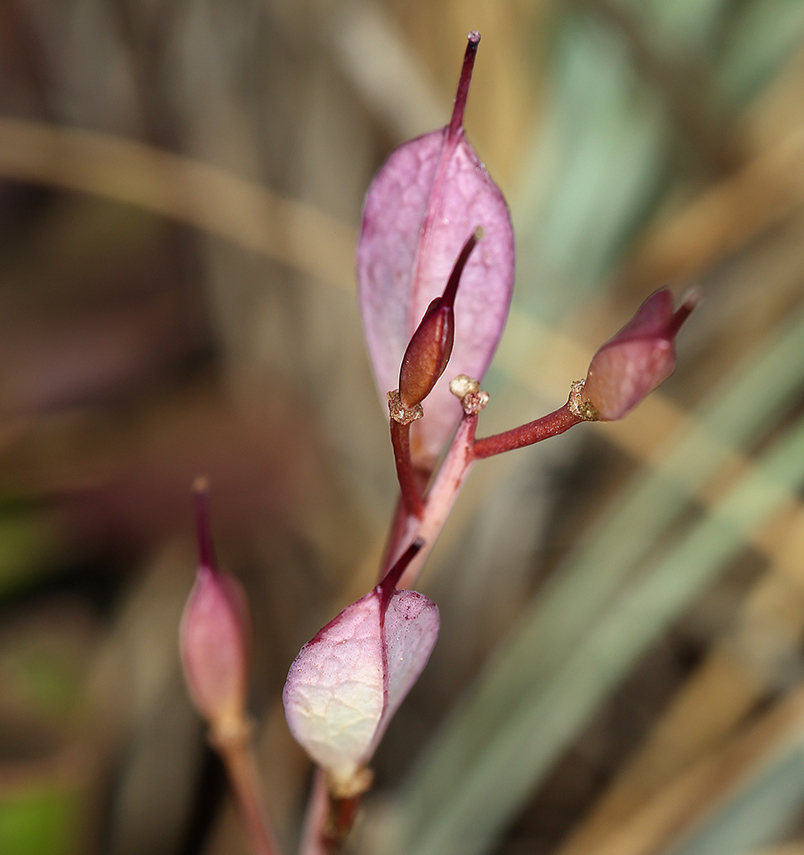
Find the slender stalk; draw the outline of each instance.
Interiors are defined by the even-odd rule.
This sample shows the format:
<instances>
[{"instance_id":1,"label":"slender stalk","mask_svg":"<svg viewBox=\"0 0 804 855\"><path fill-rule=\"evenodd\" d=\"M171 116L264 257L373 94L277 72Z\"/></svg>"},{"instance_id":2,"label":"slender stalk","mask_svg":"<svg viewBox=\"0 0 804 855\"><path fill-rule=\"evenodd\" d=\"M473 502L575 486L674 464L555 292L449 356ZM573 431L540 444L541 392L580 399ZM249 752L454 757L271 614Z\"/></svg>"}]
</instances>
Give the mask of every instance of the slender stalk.
<instances>
[{"instance_id":1,"label":"slender stalk","mask_svg":"<svg viewBox=\"0 0 804 855\"><path fill-rule=\"evenodd\" d=\"M403 551L418 539L423 541L422 547L413 558L397 584L398 589L409 588L413 586L451 511L461 487L474 461L472 450L477 423L477 414L464 416L459 426L448 453L424 501L424 510L421 519L409 516L400 543L399 551ZM398 560L399 553L390 555L390 561Z\"/></svg>"},{"instance_id":2,"label":"slender stalk","mask_svg":"<svg viewBox=\"0 0 804 855\"><path fill-rule=\"evenodd\" d=\"M199 476L193 484L193 491L195 507L196 534L199 565L211 568L217 567L212 539L209 505L209 480L204 476Z\"/></svg>"},{"instance_id":3,"label":"slender stalk","mask_svg":"<svg viewBox=\"0 0 804 855\"><path fill-rule=\"evenodd\" d=\"M299 855L338 855L354 823L360 803L360 797L344 798L333 797L328 788L325 773L318 767L315 774L306 812L299 851Z\"/></svg>"},{"instance_id":4,"label":"slender stalk","mask_svg":"<svg viewBox=\"0 0 804 855\"><path fill-rule=\"evenodd\" d=\"M266 811L263 806L262 788L256 762L254 747L250 723L242 721L241 726L226 734L218 733L212 735L211 742L221 758L227 771L247 833L250 839L255 855L283 855Z\"/></svg>"},{"instance_id":5,"label":"slender stalk","mask_svg":"<svg viewBox=\"0 0 804 855\"><path fill-rule=\"evenodd\" d=\"M305 815L299 851L299 855L328 855L325 840L325 829L329 812L330 799L325 774L320 768L316 768Z\"/></svg>"},{"instance_id":6,"label":"slender stalk","mask_svg":"<svg viewBox=\"0 0 804 855\"><path fill-rule=\"evenodd\" d=\"M508 451L534 444L543 440L560 434L585 420L570 411L569 405L566 404L557 410L537 420L502 433L481 439L474 442L471 453L473 459L478 460Z\"/></svg>"},{"instance_id":7,"label":"slender stalk","mask_svg":"<svg viewBox=\"0 0 804 855\"><path fill-rule=\"evenodd\" d=\"M398 479L405 509L408 514L420 519L423 515L424 508L411 458L410 447L410 424L401 424L391 417L390 422L390 430Z\"/></svg>"},{"instance_id":8,"label":"slender stalk","mask_svg":"<svg viewBox=\"0 0 804 855\"><path fill-rule=\"evenodd\" d=\"M355 821L362 797L338 798L330 796L329 803L328 819L324 835L324 842L327 847L327 855L338 855Z\"/></svg>"}]
</instances>

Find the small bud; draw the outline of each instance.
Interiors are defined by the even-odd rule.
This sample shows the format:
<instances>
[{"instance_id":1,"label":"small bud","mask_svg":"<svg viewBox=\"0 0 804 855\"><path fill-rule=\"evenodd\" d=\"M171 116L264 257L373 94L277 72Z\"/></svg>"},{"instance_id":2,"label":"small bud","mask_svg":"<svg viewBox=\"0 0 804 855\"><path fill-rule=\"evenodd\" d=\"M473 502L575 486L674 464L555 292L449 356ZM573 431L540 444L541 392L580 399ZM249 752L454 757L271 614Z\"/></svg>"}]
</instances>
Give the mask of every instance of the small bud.
<instances>
[{"instance_id":1,"label":"small bud","mask_svg":"<svg viewBox=\"0 0 804 855\"><path fill-rule=\"evenodd\" d=\"M197 518L197 532L200 562L195 583L186 603L180 627L180 654L185 678L192 701L201 715L218 735L241 730L247 697L250 659L250 630L245 593L235 578L217 571L212 551L207 501L206 485L200 481L196 486Z\"/></svg>"},{"instance_id":2,"label":"small bud","mask_svg":"<svg viewBox=\"0 0 804 855\"><path fill-rule=\"evenodd\" d=\"M431 301L419 325L410 340L402 360L399 382L399 397L404 408L411 409L421 403L429 394L445 370L452 352L455 333L454 303L461 275L472 251L484 233L479 226L464 245L454 265L443 294Z\"/></svg>"},{"instance_id":3,"label":"small bud","mask_svg":"<svg viewBox=\"0 0 804 855\"><path fill-rule=\"evenodd\" d=\"M342 799L360 795L370 780L366 766L393 715L427 663L437 637L439 625L438 608L426 597L412 590L395 590L394 586L412 557L420 547L418 543L411 547L377 587L341 612L303 647L290 668L283 695L286 718L292 734L319 766L326 771L331 792Z\"/></svg>"},{"instance_id":4,"label":"small bud","mask_svg":"<svg viewBox=\"0 0 804 855\"><path fill-rule=\"evenodd\" d=\"M600 348L593 358L584 384L574 389L575 414L584 419L609 421L621 418L672 374L676 366L675 337L680 327L697 303L698 299L695 293L688 294L674 313L671 291L663 289L651 295L641 306L632 320L615 336Z\"/></svg>"}]
</instances>

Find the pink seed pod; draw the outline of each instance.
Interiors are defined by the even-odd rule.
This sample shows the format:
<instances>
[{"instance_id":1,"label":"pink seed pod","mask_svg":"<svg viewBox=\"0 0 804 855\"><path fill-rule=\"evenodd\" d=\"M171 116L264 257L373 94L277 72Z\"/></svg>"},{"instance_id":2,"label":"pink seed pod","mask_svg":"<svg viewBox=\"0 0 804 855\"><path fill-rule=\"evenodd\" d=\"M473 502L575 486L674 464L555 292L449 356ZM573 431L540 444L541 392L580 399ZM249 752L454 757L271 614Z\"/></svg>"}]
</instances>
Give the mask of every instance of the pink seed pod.
<instances>
[{"instance_id":1,"label":"pink seed pod","mask_svg":"<svg viewBox=\"0 0 804 855\"><path fill-rule=\"evenodd\" d=\"M586 381L579 393L581 414L585 418L607 421L620 419L672 374L676 366L675 337L679 329L697 303L697 296L692 292L683 300L679 308L674 312L672 293L667 289L661 289L653 294L644 302L630 322L616 335L599 349L591 361Z\"/></svg>"},{"instance_id":2,"label":"pink seed pod","mask_svg":"<svg viewBox=\"0 0 804 855\"><path fill-rule=\"evenodd\" d=\"M182 617L179 636L181 660L186 683L193 703L215 733L224 733L241 727L247 699L251 652L251 633L245 592L235 578L217 570L212 552L205 484L196 486L197 516L197 530L200 560L195 583L188 598Z\"/></svg>"},{"instance_id":3,"label":"pink seed pod","mask_svg":"<svg viewBox=\"0 0 804 855\"><path fill-rule=\"evenodd\" d=\"M438 608L426 597L412 590L394 590L393 586L419 545L407 551L383 582L368 594L346 608L304 645L290 668L283 695L286 719L293 735L316 763L326 771L331 791L340 798L356 796L367 787L369 775L366 765L379 743L391 719L427 663L437 637L439 626Z\"/></svg>"},{"instance_id":4,"label":"pink seed pod","mask_svg":"<svg viewBox=\"0 0 804 855\"><path fill-rule=\"evenodd\" d=\"M514 280L514 241L509 212L502 194L465 138L462 121L479 35L470 34L450 125L415 139L394 150L376 176L366 196L357 254L357 275L364 330L381 400L385 403L386 393L396 389L398 375L405 350L431 302L441 295L466 242L479 226L485 235L465 264L454 306L454 343L448 370L435 385L428 398L425 417L411 426L411 454L415 468L430 470L462 415L460 402L449 393L449 379L462 373L480 380L486 372L507 320Z\"/></svg>"}]
</instances>

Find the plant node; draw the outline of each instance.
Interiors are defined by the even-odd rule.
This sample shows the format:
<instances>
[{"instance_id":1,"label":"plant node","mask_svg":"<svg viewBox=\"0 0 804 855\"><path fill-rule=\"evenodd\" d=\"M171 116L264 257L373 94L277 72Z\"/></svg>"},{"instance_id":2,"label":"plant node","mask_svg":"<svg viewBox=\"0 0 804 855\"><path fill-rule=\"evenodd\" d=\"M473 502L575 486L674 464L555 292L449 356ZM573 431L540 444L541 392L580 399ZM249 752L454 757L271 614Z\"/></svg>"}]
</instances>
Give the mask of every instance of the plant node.
<instances>
[{"instance_id":1,"label":"plant node","mask_svg":"<svg viewBox=\"0 0 804 855\"><path fill-rule=\"evenodd\" d=\"M399 389L387 393L390 418L394 421L401 425L408 425L424 416L424 412L421 404L417 403L409 408L404 406L401 400Z\"/></svg>"},{"instance_id":2,"label":"plant node","mask_svg":"<svg viewBox=\"0 0 804 855\"><path fill-rule=\"evenodd\" d=\"M348 781L342 780L335 780L327 775L327 785L330 796L334 799L343 800L356 798L364 794L371 788L373 781L373 772L367 767L362 767L356 771Z\"/></svg>"},{"instance_id":3,"label":"plant node","mask_svg":"<svg viewBox=\"0 0 804 855\"><path fill-rule=\"evenodd\" d=\"M599 415L594 406L585 398L583 393L585 384L585 380L576 380L571 385L567 406L571 413L582 420L589 421L599 421Z\"/></svg>"}]
</instances>

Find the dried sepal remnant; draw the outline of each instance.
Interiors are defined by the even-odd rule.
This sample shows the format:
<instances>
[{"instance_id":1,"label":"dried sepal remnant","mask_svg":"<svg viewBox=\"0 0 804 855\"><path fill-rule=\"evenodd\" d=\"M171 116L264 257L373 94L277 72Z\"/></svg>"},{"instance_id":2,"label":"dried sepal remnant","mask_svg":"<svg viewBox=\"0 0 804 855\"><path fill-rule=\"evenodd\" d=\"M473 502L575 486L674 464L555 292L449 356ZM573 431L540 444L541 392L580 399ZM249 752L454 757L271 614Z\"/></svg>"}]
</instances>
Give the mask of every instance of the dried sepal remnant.
<instances>
[{"instance_id":1,"label":"dried sepal remnant","mask_svg":"<svg viewBox=\"0 0 804 855\"><path fill-rule=\"evenodd\" d=\"M608 421L621 418L672 374L676 366L675 336L697 303L697 294L692 292L685 296L678 309L674 310L672 293L667 289L661 289L650 296L624 328L598 350L591 362L586 380L580 385L574 384L573 393L577 414L584 419Z\"/></svg>"},{"instance_id":2,"label":"dried sepal remnant","mask_svg":"<svg viewBox=\"0 0 804 855\"><path fill-rule=\"evenodd\" d=\"M584 394L585 380L577 380L572 382L567 405L571 413L584 421L598 421L600 418L597 411L591 403L585 398Z\"/></svg>"},{"instance_id":3,"label":"dried sepal remnant","mask_svg":"<svg viewBox=\"0 0 804 855\"><path fill-rule=\"evenodd\" d=\"M406 407L402 402L399 390L388 391L387 396L390 418L394 421L401 425L407 425L424 417L424 411L421 404L415 404L411 407Z\"/></svg>"},{"instance_id":4,"label":"dried sepal remnant","mask_svg":"<svg viewBox=\"0 0 804 855\"><path fill-rule=\"evenodd\" d=\"M363 791L370 779L366 773L366 766L394 714L427 663L437 637L439 626L438 608L428 598L414 591L393 589L393 584L414 553L409 551L396 571L368 594L346 608L303 647L290 668L283 694L285 713L291 732L312 758L326 772L332 794L342 798L352 797Z\"/></svg>"},{"instance_id":5,"label":"dried sepal remnant","mask_svg":"<svg viewBox=\"0 0 804 855\"><path fill-rule=\"evenodd\" d=\"M449 386L450 393L460 400L464 414L468 416L477 414L490 402L488 393L480 389L479 381L462 374L451 379Z\"/></svg>"},{"instance_id":6,"label":"dried sepal remnant","mask_svg":"<svg viewBox=\"0 0 804 855\"><path fill-rule=\"evenodd\" d=\"M514 239L506 201L463 134L462 118L479 35L471 33L451 123L446 127L410 141L393 152L375 178L367 194L357 252L358 287L365 334L380 394L397 387L397 377L407 346L430 303L442 293L468 237L480 226L483 238L466 262L455 304L455 329L449 375L461 373L482 379L500 339L510 306L514 276ZM460 402L450 395L446 375L437 382L428 398L427 415L411 430L411 447L414 465L425 470L431 468L461 416Z\"/></svg>"}]
</instances>

